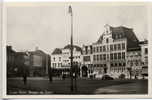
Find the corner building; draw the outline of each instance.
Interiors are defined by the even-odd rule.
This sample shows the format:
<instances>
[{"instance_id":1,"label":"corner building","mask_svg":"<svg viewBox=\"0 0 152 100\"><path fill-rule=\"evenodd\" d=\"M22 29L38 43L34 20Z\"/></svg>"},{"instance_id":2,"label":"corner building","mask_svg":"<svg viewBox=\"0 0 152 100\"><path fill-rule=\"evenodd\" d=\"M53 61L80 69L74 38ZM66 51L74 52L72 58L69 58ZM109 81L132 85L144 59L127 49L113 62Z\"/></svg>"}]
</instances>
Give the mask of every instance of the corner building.
<instances>
[{"instance_id":1,"label":"corner building","mask_svg":"<svg viewBox=\"0 0 152 100\"><path fill-rule=\"evenodd\" d=\"M133 29L121 26L119 27L114 27L107 25L104 26L104 31L103 33L96 42L92 44L92 60L93 72L91 72L97 76L95 77L101 77L106 74L107 74L115 78L118 78L121 74L125 74L127 77L128 73L126 63L126 57L128 49L138 47L139 45L138 46L139 41L136 36L134 32L133 33ZM83 48L83 53L86 54L87 51L84 45ZM85 58L86 55L84 55ZM85 65L85 60L84 63Z\"/></svg>"}]
</instances>

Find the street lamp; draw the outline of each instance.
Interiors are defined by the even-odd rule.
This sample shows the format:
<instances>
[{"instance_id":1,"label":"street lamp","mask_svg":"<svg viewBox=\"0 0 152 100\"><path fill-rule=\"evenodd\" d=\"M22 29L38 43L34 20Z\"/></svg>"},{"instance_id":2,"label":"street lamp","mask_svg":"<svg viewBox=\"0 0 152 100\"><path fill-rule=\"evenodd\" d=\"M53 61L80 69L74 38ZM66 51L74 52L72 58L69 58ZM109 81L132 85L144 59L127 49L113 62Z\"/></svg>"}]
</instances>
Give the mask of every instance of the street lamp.
<instances>
[{"instance_id":1,"label":"street lamp","mask_svg":"<svg viewBox=\"0 0 152 100\"><path fill-rule=\"evenodd\" d=\"M71 58L70 56L71 62L71 67L70 71L71 81L71 85L70 88L72 93L74 89L73 86L73 14L71 4L69 7L69 13L71 16L71 42L70 40L71 44L70 48L71 52Z\"/></svg>"}]
</instances>

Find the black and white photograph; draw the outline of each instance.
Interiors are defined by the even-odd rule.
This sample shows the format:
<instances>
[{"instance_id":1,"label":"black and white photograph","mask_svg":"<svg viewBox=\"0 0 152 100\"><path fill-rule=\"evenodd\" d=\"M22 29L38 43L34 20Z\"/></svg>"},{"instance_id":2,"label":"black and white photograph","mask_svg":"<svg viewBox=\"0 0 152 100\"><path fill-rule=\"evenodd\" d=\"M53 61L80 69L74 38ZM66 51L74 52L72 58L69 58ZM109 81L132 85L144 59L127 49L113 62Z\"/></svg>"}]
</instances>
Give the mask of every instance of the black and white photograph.
<instances>
[{"instance_id":1,"label":"black and white photograph","mask_svg":"<svg viewBox=\"0 0 152 100\"><path fill-rule=\"evenodd\" d=\"M148 9L147 4L141 3L131 3L109 2L34 2L25 2L27 3L20 2L6 3L6 6L6 58L6 95L83 95L148 95L149 70L148 65L148 53L149 55L148 46L149 42L148 37L149 32Z\"/></svg>"}]
</instances>

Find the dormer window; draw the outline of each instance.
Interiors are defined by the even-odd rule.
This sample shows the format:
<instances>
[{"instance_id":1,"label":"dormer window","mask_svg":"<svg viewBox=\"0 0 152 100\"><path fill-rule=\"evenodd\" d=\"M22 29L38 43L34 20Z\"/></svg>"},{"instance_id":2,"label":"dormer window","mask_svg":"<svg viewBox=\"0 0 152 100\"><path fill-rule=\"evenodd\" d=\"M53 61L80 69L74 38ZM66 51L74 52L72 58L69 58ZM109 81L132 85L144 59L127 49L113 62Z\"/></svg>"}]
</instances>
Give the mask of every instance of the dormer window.
<instances>
[{"instance_id":1,"label":"dormer window","mask_svg":"<svg viewBox=\"0 0 152 100\"><path fill-rule=\"evenodd\" d=\"M109 43L109 39L107 37L106 42L107 43Z\"/></svg>"}]
</instances>

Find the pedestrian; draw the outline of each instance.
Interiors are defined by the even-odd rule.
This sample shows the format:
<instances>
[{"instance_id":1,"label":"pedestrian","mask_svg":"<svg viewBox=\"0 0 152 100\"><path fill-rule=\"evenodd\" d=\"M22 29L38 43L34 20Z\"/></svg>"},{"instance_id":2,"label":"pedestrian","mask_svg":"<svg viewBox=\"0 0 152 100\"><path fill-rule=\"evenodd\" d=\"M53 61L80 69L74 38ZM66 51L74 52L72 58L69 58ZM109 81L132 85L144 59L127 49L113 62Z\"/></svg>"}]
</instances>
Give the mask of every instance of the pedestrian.
<instances>
[{"instance_id":1,"label":"pedestrian","mask_svg":"<svg viewBox=\"0 0 152 100\"><path fill-rule=\"evenodd\" d=\"M23 80L25 86L27 83L27 75L25 74L23 76Z\"/></svg>"},{"instance_id":2,"label":"pedestrian","mask_svg":"<svg viewBox=\"0 0 152 100\"><path fill-rule=\"evenodd\" d=\"M62 74L62 80L65 80L65 74Z\"/></svg>"},{"instance_id":3,"label":"pedestrian","mask_svg":"<svg viewBox=\"0 0 152 100\"><path fill-rule=\"evenodd\" d=\"M24 66L23 71L22 75L23 73L23 80L25 86L27 83L27 73L26 66Z\"/></svg>"},{"instance_id":4,"label":"pedestrian","mask_svg":"<svg viewBox=\"0 0 152 100\"><path fill-rule=\"evenodd\" d=\"M49 74L49 81L52 82L52 75L50 71Z\"/></svg>"},{"instance_id":5,"label":"pedestrian","mask_svg":"<svg viewBox=\"0 0 152 100\"><path fill-rule=\"evenodd\" d=\"M50 63L51 63L50 60L50 56L48 54L48 74L50 84L52 81L52 72L54 71L52 71Z\"/></svg>"}]
</instances>

